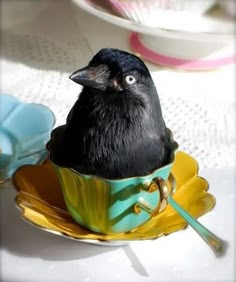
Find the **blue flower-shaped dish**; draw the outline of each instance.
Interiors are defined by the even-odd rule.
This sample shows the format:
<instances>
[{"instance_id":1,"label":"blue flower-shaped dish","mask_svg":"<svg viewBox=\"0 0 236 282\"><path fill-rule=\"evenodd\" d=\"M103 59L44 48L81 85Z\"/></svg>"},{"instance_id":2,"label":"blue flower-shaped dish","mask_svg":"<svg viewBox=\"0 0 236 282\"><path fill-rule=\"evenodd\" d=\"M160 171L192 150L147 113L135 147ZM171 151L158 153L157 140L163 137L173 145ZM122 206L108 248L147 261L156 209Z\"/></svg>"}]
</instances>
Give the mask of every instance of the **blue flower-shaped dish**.
<instances>
[{"instance_id":1,"label":"blue flower-shaped dish","mask_svg":"<svg viewBox=\"0 0 236 282\"><path fill-rule=\"evenodd\" d=\"M55 122L55 118L54 115L50 109L40 104L24 103L14 97L9 95L1 94L0 97L0 182L1 182L9 178L16 169L21 166L27 164L34 164L39 163L46 159L47 153L45 146L50 137L50 134Z\"/></svg>"}]
</instances>

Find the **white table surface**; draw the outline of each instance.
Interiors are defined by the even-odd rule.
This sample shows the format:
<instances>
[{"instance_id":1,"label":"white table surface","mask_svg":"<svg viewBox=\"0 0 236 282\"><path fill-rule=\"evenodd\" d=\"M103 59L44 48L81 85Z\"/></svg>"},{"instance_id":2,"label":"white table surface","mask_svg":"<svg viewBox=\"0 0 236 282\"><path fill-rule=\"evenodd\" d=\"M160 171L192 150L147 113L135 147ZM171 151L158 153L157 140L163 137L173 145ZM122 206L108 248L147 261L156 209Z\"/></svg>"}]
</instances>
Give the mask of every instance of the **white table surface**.
<instances>
[{"instance_id":1,"label":"white table surface","mask_svg":"<svg viewBox=\"0 0 236 282\"><path fill-rule=\"evenodd\" d=\"M20 214L14 203L15 191L10 181L0 185L1 217L1 265L0 282L27 282L56 281L60 282L97 281L235 281L235 118L235 103L234 70L233 66L207 72L188 72L147 64L157 86L166 123L172 130L181 149L194 156L199 161L200 173L209 183L211 193L216 197L217 203L213 210L198 220L220 237L229 242L228 253L222 258L216 258L204 241L190 228L156 240L134 242L125 246L109 247L86 244L58 236L36 228L20 218ZM109 24L81 10L69 1L45 1L13 1L2 1L1 60L1 92L10 94L28 102L37 102L49 106L55 113L57 120L56 125L62 124L80 89L68 79L69 74L81 67L85 66L92 56L102 47L113 47L130 51L127 39L129 34L127 30Z\"/></svg>"}]
</instances>

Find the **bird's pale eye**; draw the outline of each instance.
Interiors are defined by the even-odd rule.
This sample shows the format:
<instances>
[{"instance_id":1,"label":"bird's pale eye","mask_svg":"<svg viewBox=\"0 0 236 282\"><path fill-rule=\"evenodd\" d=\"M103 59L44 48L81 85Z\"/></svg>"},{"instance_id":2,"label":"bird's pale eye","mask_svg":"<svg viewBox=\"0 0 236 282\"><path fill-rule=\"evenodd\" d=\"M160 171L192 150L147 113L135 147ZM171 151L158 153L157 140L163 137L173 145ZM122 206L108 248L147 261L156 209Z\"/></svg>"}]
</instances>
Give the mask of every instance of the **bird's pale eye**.
<instances>
[{"instance_id":1,"label":"bird's pale eye","mask_svg":"<svg viewBox=\"0 0 236 282\"><path fill-rule=\"evenodd\" d=\"M131 75L127 75L125 78L126 83L130 85L136 82L136 78L135 77Z\"/></svg>"}]
</instances>

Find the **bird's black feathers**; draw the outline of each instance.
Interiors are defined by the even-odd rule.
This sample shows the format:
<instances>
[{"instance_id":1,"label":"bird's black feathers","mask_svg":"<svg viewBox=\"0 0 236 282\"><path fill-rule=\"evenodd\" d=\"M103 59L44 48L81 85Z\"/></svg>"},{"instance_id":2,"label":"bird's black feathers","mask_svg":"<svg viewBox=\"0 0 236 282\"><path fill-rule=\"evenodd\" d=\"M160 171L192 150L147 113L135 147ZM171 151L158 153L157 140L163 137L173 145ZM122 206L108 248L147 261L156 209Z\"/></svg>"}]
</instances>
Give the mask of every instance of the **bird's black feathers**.
<instances>
[{"instance_id":1,"label":"bird's black feathers","mask_svg":"<svg viewBox=\"0 0 236 282\"><path fill-rule=\"evenodd\" d=\"M171 150L170 136L163 119L159 100L154 83L146 66L138 57L120 50L107 48L102 50L95 55L86 68L77 71L70 76L72 80L83 85L84 87L68 116L66 124L55 129L51 135L51 139L48 144L51 160L58 165L73 168L79 172L113 179L145 175L168 162Z\"/></svg>"}]
</instances>

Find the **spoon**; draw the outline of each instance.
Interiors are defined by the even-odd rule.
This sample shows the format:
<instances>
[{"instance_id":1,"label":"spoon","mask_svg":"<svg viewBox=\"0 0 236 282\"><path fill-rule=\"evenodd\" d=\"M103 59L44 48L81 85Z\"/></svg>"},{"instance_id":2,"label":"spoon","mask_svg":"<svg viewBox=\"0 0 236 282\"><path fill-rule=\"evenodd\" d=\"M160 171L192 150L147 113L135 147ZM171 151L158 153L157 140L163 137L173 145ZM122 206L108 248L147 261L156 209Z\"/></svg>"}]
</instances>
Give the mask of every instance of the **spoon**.
<instances>
[{"instance_id":1,"label":"spoon","mask_svg":"<svg viewBox=\"0 0 236 282\"><path fill-rule=\"evenodd\" d=\"M201 237L208 245L213 251L215 253L216 257L223 257L226 253L228 247L228 243L217 236L205 227L192 216L177 203L172 197L166 182L165 180L159 177L153 179L160 189L162 195L166 200L182 217ZM171 186L174 187L176 186L175 180L173 175L171 174L170 176L172 184Z\"/></svg>"}]
</instances>

